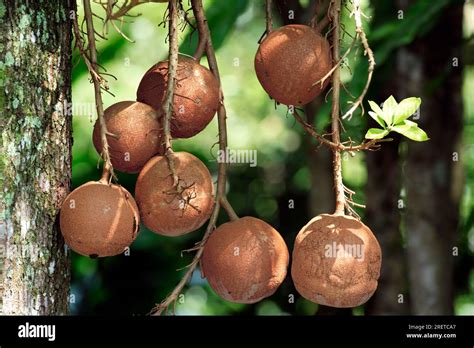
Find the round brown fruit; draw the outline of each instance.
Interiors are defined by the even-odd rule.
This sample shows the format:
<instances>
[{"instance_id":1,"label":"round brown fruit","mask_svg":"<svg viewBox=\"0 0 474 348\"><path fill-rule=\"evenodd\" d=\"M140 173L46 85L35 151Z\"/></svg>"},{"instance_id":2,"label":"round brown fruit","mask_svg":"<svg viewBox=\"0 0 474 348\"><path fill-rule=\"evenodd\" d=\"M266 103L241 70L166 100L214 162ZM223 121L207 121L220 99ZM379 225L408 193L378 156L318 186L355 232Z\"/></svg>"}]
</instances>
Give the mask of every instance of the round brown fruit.
<instances>
[{"instance_id":1,"label":"round brown fruit","mask_svg":"<svg viewBox=\"0 0 474 348\"><path fill-rule=\"evenodd\" d=\"M154 232L166 236L179 236L194 231L203 225L210 216L214 205L214 189L212 179L208 169L198 158L187 152L179 152L169 155L173 158L176 175L179 179L178 187L173 187L173 180L168 163L168 159L164 156L157 156L150 159L143 168L138 177L135 190L136 199L139 207L144 225Z\"/></svg>"},{"instance_id":2,"label":"round brown fruit","mask_svg":"<svg viewBox=\"0 0 474 348\"><path fill-rule=\"evenodd\" d=\"M60 228L67 245L76 252L84 256L97 257L113 256L124 252L125 248L132 244L138 233L140 220L137 205L129 192L119 185L110 185L99 182L88 182L71 192L66 198L62 205L60 213Z\"/></svg>"},{"instance_id":3,"label":"round brown fruit","mask_svg":"<svg viewBox=\"0 0 474 348\"><path fill-rule=\"evenodd\" d=\"M377 240L369 228L357 219L348 216L323 214L312 219L298 234L294 246L291 273L294 284L298 292L305 298L318 304L341 308L346 307L355 307L364 303L372 296L376 289L381 267L381 250Z\"/></svg>"},{"instance_id":4,"label":"round brown fruit","mask_svg":"<svg viewBox=\"0 0 474 348\"><path fill-rule=\"evenodd\" d=\"M254 303L273 294L281 284L286 276L289 259L288 249L281 235L271 226L262 220L252 217L244 217L237 220L222 224L210 236L205 245L201 261L202 274L206 277L210 285L219 296L228 301L239 303Z\"/></svg>"},{"instance_id":5,"label":"round brown fruit","mask_svg":"<svg viewBox=\"0 0 474 348\"><path fill-rule=\"evenodd\" d=\"M278 102L287 105L299 106L307 104L323 91L329 80L327 78L323 86L319 84L311 86L322 78L330 71L332 65L329 42L315 30L308 26L292 24L284 26L271 32L259 46L255 59L255 68L258 79L262 86L269 95Z\"/></svg>"},{"instance_id":6,"label":"round brown fruit","mask_svg":"<svg viewBox=\"0 0 474 348\"><path fill-rule=\"evenodd\" d=\"M219 106L219 83L210 70L201 65L193 59L183 56L179 56L178 61L176 86L173 105L173 116L171 122L171 135L175 138L188 138L193 136L200 132L210 123L216 112ZM167 85L168 65L168 61L163 61L158 63L148 70L143 77L139 85L137 92L137 100L152 106L158 111L161 107L164 100Z\"/></svg>"},{"instance_id":7,"label":"round brown fruit","mask_svg":"<svg viewBox=\"0 0 474 348\"><path fill-rule=\"evenodd\" d=\"M156 112L152 107L143 103L131 101L123 101L112 105L104 111L104 116L108 132L112 134L107 136L111 161L114 168L120 171L130 173L135 173L139 172L145 163L154 155L162 152L161 129ZM94 127L93 136L93 144L100 155L102 151L102 144L100 132L100 122L97 120Z\"/></svg>"}]
</instances>

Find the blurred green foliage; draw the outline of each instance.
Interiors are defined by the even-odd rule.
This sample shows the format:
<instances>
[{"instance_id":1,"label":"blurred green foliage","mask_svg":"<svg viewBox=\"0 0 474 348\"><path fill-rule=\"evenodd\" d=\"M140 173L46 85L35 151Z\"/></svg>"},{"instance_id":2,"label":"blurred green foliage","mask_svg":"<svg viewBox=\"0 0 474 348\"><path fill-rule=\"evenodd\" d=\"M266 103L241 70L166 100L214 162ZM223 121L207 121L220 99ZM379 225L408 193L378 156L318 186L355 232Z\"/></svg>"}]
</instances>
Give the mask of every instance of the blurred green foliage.
<instances>
[{"instance_id":1,"label":"blurred green foliage","mask_svg":"<svg viewBox=\"0 0 474 348\"><path fill-rule=\"evenodd\" d=\"M233 149L258 149L258 166L254 168L244 164L231 165L229 172L228 196L239 216L251 215L262 218L275 227L283 236L290 250L297 232L309 218L307 210L307 197L311 184L303 146L303 132L282 106L276 108L259 84L254 72L253 62L259 39L265 30L263 1L234 0L230 1L215 0L204 2L211 30L222 80L228 117L229 147ZM131 255L93 260L73 254L72 312L79 314L146 314L173 289L183 273L180 269L191 261L192 254L180 252L200 240L203 229L178 238L161 237L142 227L139 236L131 248ZM128 43L110 27L107 39L98 41L99 60L117 79L109 79L110 89L115 96L104 94L105 107L122 100L135 100L138 83L147 69L167 56L167 29L160 25L166 9L166 4L145 4L132 11L142 15L123 25L122 30L136 42ZM178 314L256 314L260 315L291 314L312 315L319 307L298 296L289 276L274 296L254 305L238 305L227 302L216 296L197 270L176 309ZM84 63L79 60L73 69L73 137L73 187L100 177L99 158L91 142L92 127L95 117L93 89ZM385 61L397 47L410 42L413 38L434 25L447 0L436 1L418 0L405 16L418 20L398 21L396 11L392 12L393 20L373 28L367 23L368 39L373 41L379 71L383 71ZM464 95L466 116L464 158L467 174L461 212L463 224L461 235L463 241L462 252L472 255L474 248L473 211L474 145L468 145L470 139L474 139L474 99L468 97L468 92L474 90L474 70L470 66L465 73ZM193 138L174 142L175 150L184 150L194 153L207 164L215 178L216 172L215 154L218 149L212 145L217 141L217 123L215 119L204 131ZM362 153L343 161L343 171L346 183L358 192L358 200L364 201L364 187L368 176ZM347 60L352 69L345 67L342 72L342 79L352 94L357 95L365 83L367 64L360 52ZM459 290L455 310L460 314L474 313L474 275L472 271L468 287ZM354 116L347 126L345 136L360 141L366 130L366 118ZM180 52L192 54L197 41L197 33L191 35L188 26L182 34ZM315 117L317 129L324 129L328 123L328 103L322 106ZM119 182L133 193L136 175L119 174ZM354 24L345 10L342 21L349 32L353 32ZM351 43L351 38L345 34L342 45L344 51ZM365 13L372 14L373 8L365 1ZM295 209L288 209L288 199L295 200ZM354 314L363 315L363 308L356 308ZM101 30L101 22L96 18L96 26ZM348 97L344 97L341 105L347 105ZM219 224L227 218L222 213Z\"/></svg>"}]
</instances>

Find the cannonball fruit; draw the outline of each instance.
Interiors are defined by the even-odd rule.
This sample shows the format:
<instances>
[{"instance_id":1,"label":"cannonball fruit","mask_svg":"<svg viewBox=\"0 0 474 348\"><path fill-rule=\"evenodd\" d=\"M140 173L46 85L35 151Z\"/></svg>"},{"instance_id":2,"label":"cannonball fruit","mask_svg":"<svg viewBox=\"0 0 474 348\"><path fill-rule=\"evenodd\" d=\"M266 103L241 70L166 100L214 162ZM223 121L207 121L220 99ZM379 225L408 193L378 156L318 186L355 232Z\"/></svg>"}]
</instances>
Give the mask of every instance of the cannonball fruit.
<instances>
[{"instance_id":1,"label":"cannonball fruit","mask_svg":"<svg viewBox=\"0 0 474 348\"><path fill-rule=\"evenodd\" d=\"M60 213L60 228L67 245L81 255L93 257L113 256L124 252L125 248L132 244L138 233L140 221L137 205L130 193L121 186L112 184L108 185L100 182L88 182L71 192L66 198L62 205Z\"/></svg>"},{"instance_id":2,"label":"cannonball fruit","mask_svg":"<svg viewBox=\"0 0 474 348\"><path fill-rule=\"evenodd\" d=\"M208 281L213 290L222 298L229 301L239 303L254 303L273 294L281 284L286 276L289 259L288 249L281 235L271 226L262 220L252 217L242 217L237 220L222 224L211 234L204 247L201 263L201 268L203 275Z\"/></svg>"},{"instance_id":3,"label":"cannonball fruit","mask_svg":"<svg viewBox=\"0 0 474 348\"><path fill-rule=\"evenodd\" d=\"M255 67L257 78L267 93L277 102L288 105L299 106L307 104L322 92L329 79L325 79L325 84L321 87L321 83L311 86L329 72L332 66L329 42L315 30L309 26L292 24L284 26L270 33L259 46L255 59Z\"/></svg>"},{"instance_id":4,"label":"cannonball fruit","mask_svg":"<svg viewBox=\"0 0 474 348\"><path fill-rule=\"evenodd\" d=\"M201 65L193 59L183 56L179 56L178 60L176 85L173 103L173 113L171 121L171 135L175 138L188 138L193 136L203 130L210 122L214 116L219 106L220 101L219 96L219 83L210 70ZM139 85L137 92L137 100L152 106L157 110L160 110L166 94L168 74L168 61L163 61L158 63L148 70L143 77Z\"/></svg>"},{"instance_id":5,"label":"cannonball fruit","mask_svg":"<svg viewBox=\"0 0 474 348\"><path fill-rule=\"evenodd\" d=\"M312 219L298 234L294 246L291 273L294 284L297 290L304 298L322 305L337 307L356 307L366 302L376 290L381 266L381 250L377 240L369 228L357 219L348 216L323 214Z\"/></svg>"},{"instance_id":6,"label":"cannonball fruit","mask_svg":"<svg viewBox=\"0 0 474 348\"><path fill-rule=\"evenodd\" d=\"M112 105L104 111L104 116L108 132L112 134L107 136L111 161L114 168L120 171L130 173L137 173L150 158L162 150L162 140L161 136L162 132L156 112L152 107L143 103L131 101L123 101ZM93 138L93 143L99 155L102 151L102 142L100 132L100 124L98 119L94 125Z\"/></svg>"},{"instance_id":7,"label":"cannonball fruit","mask_svg":"<svg viewBox=\"0 0 474 348\"><path fill-rule=\"evenodd\" d=\"M144 225L154 232L166 236L179 236L195 230L202 226L210 216L214 205L214 190L212 178L207 167L197 158L188 152L178 152L172 154L176 174L179 179L178 187L173 187L173 179L169 168L168 159L164 156L156 156L146 163L139 175L136 183L135 194Z\"/></svg>"}]
</instances>

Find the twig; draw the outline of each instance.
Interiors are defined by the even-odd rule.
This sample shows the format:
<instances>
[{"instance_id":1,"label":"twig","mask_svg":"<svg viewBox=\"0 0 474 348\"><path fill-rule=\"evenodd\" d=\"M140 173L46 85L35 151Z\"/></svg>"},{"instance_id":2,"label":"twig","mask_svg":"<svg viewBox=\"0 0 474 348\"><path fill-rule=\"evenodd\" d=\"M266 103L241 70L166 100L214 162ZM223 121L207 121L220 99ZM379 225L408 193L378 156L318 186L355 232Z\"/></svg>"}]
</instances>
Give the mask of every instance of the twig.
<instances>
[{"instance_id":1,"label":"twig","mask_svg":"<svg viewBox=\"0 0 474 348\"><path fill-rule=\"evenodd\" d=\"M297 110L293 110L293 115L297 122L301 124L308 134L315 138L319 142L329 147L333 150L352 152L357 152L367 150L377 150L380 146L379 142L388 142L394 140L390 138L378 139L374 139L362 142L361 144L353 145L351 141L349 147L341 143L336 143L330 140L319 134L313 126L309 124L298 114Z\"/></svg>"},{"instance_id":2,"label":"twig","mask_svg":"<svg viewBox=\"0 0 474 348\"><path fill-rule=\"evenodd\" d=\"M330 77L331 75L336 69L341 64L351 51L353 48L357 39L357 35L358 37L357 33L350 46L339 60L327 74L319 80L313 83L312 86L315 86L320 83L322 88L323 85L326 79Z\"/></svg>"},{"instance_id":3,"label":"twig","mask_svg":"<svg viewBox=\"0 0 474 348\"><path fill-rule=\"evenodd\" d=\"M105 4L101 3L106 10L106 22L116 20L128 14L129 11L136 6L146 3L150 2L152 1L142 1L136 0L126 1L119 7L117 5L117 1L115 0L107 0ZM114 13L112 9L116 7L119 9L115 12Z\"/></svg>"},{"instance_id":4,"label":"twig","mask_svg":"<svg viewBox=\"0 0 474 348\"><path fill-rule=\"evenodd\" d=\"M125 0L120 7L117 5L118 1L116 0L108 0L104 1L95 1L102 6L105 11L106 16L103 20L103 32L107 32L107 23L110 22L115 30L126 40L130 42L135 42L127 36L117 25L115 21L119 20L122 23L126 22L122 17L135 17L139 16L139 14L135 16L130 15L129 12L131 10L135 7L142 4L152 2L151 0L142 1L138 0ZM115 7L119 9L115 13L114 11Z\"/></svg>"},{"instance_id":5,"label":"twig","mask_svg":"<svg viewBox=\"0 0 474 348\"><path fill-rule=\"evenodd\" d=\"M90 0L83 0L84 8L84 15L86 24L88 43L87 49L85 49L84 41L80 35L79 26L77 22L77 14L74 18L74 28L76 43L80 52L84 59L89 70L94 87L96 107L99 121L102 146L102 157L104 161L103 171L101 181L109 182L111 178L115 177L113 167L110 158L109 147L107 137L108 132L104 115L101 87L105 86L106 91L108 88L106 84L98 71L97 52L95 42L95 32L93 22L93 18L90 4Z\"/></svg>"},{"instance_id":6,"label":"twig","mask_svg":"<svg viewBox=\"0 0 474 348\"><path fill-rule=\"evenodd\" d=\"M332 142L336 144L340 144L339 113L340 83L340 65L336 63L336 67L333 73L332 84L332 106L331 110L332 128ZM344 191L344 187L342 177L342 172L341 151L337 149L333 149L333 164L334 188L336 196L336 206L334 214L344 214L346 203ZM331 9L332 22L335 29L332 34L333 58L336 62L339 60L339 32L340 20L341 0L333 0L333 5Z\"/></svg>"},{"instance_id":7,"label":"twig","mask_svg":"<svg viewBox=\"0 0 474 348\"><path fill-rule=\"evenodd\" d=\"M173 188L178 188L179 184L179 179L175 169L171 139L171 133L170 126L174 108L173 107L174 93L176 81L176 73L178 61L178 36L177 32L178 14L177 0L170 0L168 5L169 13L169 55L167 77L167 88L162 108L164 135L164 142L165 154L172 177L173 183Z\"/></svg>"},{"instance_id":8,"label":"twig","mask_svg":"<svg viewBox=\"0 0 474 348\"><path fill-rule=\"evenodd\" d=\"M372 78L373 73L375 66L375 60L373 52L370 47L365 33L363 29L361 17L363 16L361 9L360 0L352 0L353 6L353 10L350 16L354 15L356 29L356 35L359 36L364 48L364 55L367 55L369 64L368 69L367 81L361 93L349 110L348 110L342 115L342 119L351 118L356 109L361 106L370 85Z\"/></svg>"},{"instance_id":9,"label":"twig","mask_svg":"<svg viewBox=\"0 0 474 348\"><path fill-rule=\"evenodd\" d=\"M219 162L218 167L218 175L215 205L205 232L201 242L196 246L191 249L197 252L189 265L185 273L180 281L170 294L159 304L152 310L151 315L160 315L168 309L171 304L175 305L178 297L190 279L200 260L207 240L215 227L221 204L228 207L228 203L225 194L225 189L227 177L227 164L224 162ZM202 4L202 0L190 0L195 18L202 23L197 24L198 30L204 30L203 35L208 38L206 45L206 53L210 69L218 81L220 86L220 105L218 111L219 148L224 151L227 147L226 110L224 104L219 72L211 37ZM235 214L234 218L238 217Z\"/></svg>"}]
</instances>

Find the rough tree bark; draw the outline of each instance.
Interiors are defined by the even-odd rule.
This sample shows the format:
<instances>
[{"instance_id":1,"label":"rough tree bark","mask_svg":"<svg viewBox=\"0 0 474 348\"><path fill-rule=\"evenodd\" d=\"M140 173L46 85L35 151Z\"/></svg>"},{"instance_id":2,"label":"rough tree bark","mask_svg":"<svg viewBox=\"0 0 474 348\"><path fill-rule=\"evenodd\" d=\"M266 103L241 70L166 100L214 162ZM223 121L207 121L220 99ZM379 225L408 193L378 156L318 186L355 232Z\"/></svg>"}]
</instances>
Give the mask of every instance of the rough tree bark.
<instances>
[{"instance_id":1,"label":"rough tree bark","mask_svg":"<svg viewBox=\"0 0 474 348\"><path fill-rule=\"evenodd\" d=\"M69 104L71 100L71 16L73 8L72 0L16 1L0 1L0 18L2 30L0 65L3 83L2 94L3 156L3 221L5 228L5 249L3 280L3 314L33 314L46 315L67 313L70 272L68 252L60 233L57 220L60 205L69 190L71 174L71 118Z\"/></svg>"},{"instance_id":2,"label":"rough tree bark","mask_svg":"<svg viewBox=\"0 0 474 348\"><path fill-rule=\"evenodd\" d=\"M453 313L453 248L456 242L459 212L459 195L453 194L456 181L453 172L458 163L453 161L453 153L458 151L457 146L461 136L463 113L461 90L462 84L462 61L456 66L456 59L461 60L462 36L463 1L455 1L444 10L440 24L435 26L427 35L401 50L397 57L398 70L403 84L399 87L400 97L421 96L422 100L419 123L431 139L423 143L407 142L408 147L405 166L405 180L407 212L404 221L408 255L411 304L412 314L429 314L447 315Z\"/></svg>"}]
</instances>

